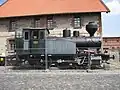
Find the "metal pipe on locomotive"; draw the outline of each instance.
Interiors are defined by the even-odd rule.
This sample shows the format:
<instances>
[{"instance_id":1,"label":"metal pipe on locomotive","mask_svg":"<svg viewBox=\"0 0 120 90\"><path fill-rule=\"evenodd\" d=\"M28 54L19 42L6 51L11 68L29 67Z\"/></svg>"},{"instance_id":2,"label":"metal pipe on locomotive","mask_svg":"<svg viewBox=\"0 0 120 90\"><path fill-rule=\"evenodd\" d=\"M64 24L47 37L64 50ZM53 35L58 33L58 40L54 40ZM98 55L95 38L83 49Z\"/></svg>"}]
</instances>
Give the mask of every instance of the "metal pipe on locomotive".
<instances>
[{"instance_id":1,"label":"metal pipe on locomotive","mask_svg":"<svg viewBox=\"0 0 120 90\"><path fill-rule=\"evenodd\" d=\"M71 37L71 35L70 30L63 30L63 37L51 37L49 36L50 32L51 31L45 28L43 29L37 28L26 28L20 29L16 31L15 39L16 47L16 56L17 60L21 62L24 61L28 61L30 65L38 65L42 67L45 67L46 63L47 63L47 67L45 68L49 68L52 65L54 65L60 68L66 67L67 68L79 68L83 67L86 68L97 67L101 67L102 63L108 61L110 58L110 56L105 54L100 51L102 42L101 37L95 37L94 34L97 31L98 27L94 22L89 22L86 26L86 31L91 35L88 37L80 37L79 35L79 31L74 31L73 33L73 37ZM45 61L45 53L47 56L47 62ZM47 39L47 43L46 41ZM46 33L48 34L45 34Z\"/></svg>"}]
</instances>

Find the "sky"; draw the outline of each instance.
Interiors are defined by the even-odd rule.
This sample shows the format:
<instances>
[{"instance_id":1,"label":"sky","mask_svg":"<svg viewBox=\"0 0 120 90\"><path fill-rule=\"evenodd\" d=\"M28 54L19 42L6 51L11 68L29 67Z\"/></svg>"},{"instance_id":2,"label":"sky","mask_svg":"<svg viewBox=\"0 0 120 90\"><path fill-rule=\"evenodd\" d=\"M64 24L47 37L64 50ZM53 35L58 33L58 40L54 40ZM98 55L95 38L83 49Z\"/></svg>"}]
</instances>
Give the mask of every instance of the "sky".
<instances>
[{"instance_id":1,"label":"sky","mask_svg":"<svg viewBox=\"0 0 120 90\"><path fill-rule=\"evenodd\" d=\"M102 20L103 32L103 36L113 36L114 37L115 36L120 37L120 0L103 0L107 6L110 10L110 13L102 13Z\"/></svg>"},{"instance_id":2,"label":"sky","mask_svg":"<svg viewBox=\"0 0 120 90\"><path fill-rule=\"evenodd\" d=\"M103 1L107 6L110 10L110 13L102 13L102 24L103 32L103 36L108 37L120 37L120 0L103 0ZM0 0L0 4L1 4L6 0Z\"/></svg>"}]
</instances>

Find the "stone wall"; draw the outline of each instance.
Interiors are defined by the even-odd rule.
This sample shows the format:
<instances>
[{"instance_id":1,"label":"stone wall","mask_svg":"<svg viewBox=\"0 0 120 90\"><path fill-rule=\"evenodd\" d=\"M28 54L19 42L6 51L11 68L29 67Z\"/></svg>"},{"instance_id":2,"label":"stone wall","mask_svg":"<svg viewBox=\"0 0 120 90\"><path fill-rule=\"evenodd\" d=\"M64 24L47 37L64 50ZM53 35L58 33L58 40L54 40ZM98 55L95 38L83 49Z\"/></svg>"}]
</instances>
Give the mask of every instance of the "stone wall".
<instances>
[{"instance_id":1,"label":"stone wall","mask_svg":"<svg viewBox=\"0 0 120 90\"><path fill-rule=\"evenodd\" d=\"M83 35L87 36L90 35L86 32L85 27L87 23L88 25L88 22L93 21L99 24L99 28L103 27L101 25L101 14L99 13L93 13L89 14L85 13L87 14L80 14L81 18L81 28L77 29L74 29L73 26L73 16L74 16L73 14L57 15L53 15L53 19L54 23L55 23L54 28L53 30L50 30L50 35L53 36L62 36L63 32L64 29L66 28L70 30L71 30L71 34L72 34L74 30L79 31L81 36ZM30 27L34 27L34 20L36 17L40 17L40 23L42 23L40 28L46 28L47 24L47 16L31 16L27 17L20 17L12 18L0 19L0 33L1 31L0 38L0 54L4 52L7 44L7 42L6 42L8 38L14 38L15 32L14 34L14 30L13 32L8 32L11 31L10 28L10 20L15 20L16 22L16 29L19 28ZM101 34L102 33L98 33L98 35L96 31L95 36L100 36Z\"/></svg>"},{"instance_id":2,"label":"stone wall","mask_svg":"<svg viewBox=\"0 0 120 90\"><path fill-rule=\"evenodd\" d=\"M86 34L88 37L88 34L85 29L86 24L88 24L88 22L92 22L93 21L99 24L99 28L101 28L101 24L100 17L101 19L101 14L99 13L87 14L88 13L84 14L79 14L79 15L81 18L81 28L75 29L73 27L73 16L74 16L73 14L57 15L53 15L53 17L54 29L50 31L52 36L54 33L55 35L58 34L62 34L62 31L67 28L67 29L71 30L71 33L76 30L80 32L80 34ZM0 19L0 32L5 32L10 30L11 32L10 27L10 20L15 20L16 22L16 28L18 28L23 27L21 28L28 27L34 27L34 19L37 17L37 18L39 17L40 19L41 27L39 28L46 28L47 24L47 16L34 16L35 17L30 16L32 17L26 17L12 18L4 19ZM95 34L96 36L100 36L102 34L97 34L97 31Z\"/></svg>"}]
</instances>

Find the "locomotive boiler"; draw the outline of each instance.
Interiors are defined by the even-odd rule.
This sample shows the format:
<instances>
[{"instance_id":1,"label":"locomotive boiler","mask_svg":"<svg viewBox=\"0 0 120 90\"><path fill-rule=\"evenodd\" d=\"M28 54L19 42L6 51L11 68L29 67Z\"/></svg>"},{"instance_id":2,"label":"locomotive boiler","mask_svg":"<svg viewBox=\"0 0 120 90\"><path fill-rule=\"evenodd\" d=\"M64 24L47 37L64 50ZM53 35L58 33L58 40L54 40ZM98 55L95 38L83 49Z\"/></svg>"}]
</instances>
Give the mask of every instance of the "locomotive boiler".
<instances>
[{"instance_id":1,"label":"locomotive boiler","mask_svg":"<svg viewBox=\"0 0 120 90\"><path fill-rule=\"evenodd\" d=\"M101 37L95 37L94 34L97 31L98 27L94 22L91 22L86 25L86 31L91 35L88 37L83 37L79 36L79 31L74 31L73 34L72 38L71 36L71 31L66 29L64 30L63 31L63 37L53 37L49 36L50 32L51 31L46 28L26 28L20 29L16 31L15 39L16 47L16 56L17 60L21 62L24 61L28 61L30 65L39 65L39 66L48 68L54 65L57 67L61 68L65 67L66 68L78 68L83 67L87 68L96 67L101 67L101 65L105 59L106 61L109 59L109 55L105 55L104 53L101 53L101 43L102 45Z\"/></svg>"}]
</instances>

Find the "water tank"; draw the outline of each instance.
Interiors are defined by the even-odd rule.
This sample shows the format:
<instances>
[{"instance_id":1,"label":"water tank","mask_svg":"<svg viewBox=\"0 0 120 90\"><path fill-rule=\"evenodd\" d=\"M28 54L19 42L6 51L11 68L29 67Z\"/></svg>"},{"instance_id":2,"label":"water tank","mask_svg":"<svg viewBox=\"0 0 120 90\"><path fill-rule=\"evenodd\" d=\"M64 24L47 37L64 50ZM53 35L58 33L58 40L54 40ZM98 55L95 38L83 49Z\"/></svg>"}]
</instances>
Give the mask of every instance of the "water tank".
<instances>
[{"instance_id":1,"label":"water tank","mask_svg":"<svg viewBox=\"0 0 120 90\"><path fill-rule=\"evenodd\" d=\"M86 30L90 35L90 37L94 36L94 35L98 28L98 25L94 22L89 22L86 26Z\"/></svg>"},{"instance_id":2,"label":"water tank","mask_svg":"<svg viewBox=\"0 0 120 90\"><path fill-rule=\"evenodd\" d=\"M73 37L79 37L79 31L73 31Z\"/></svg>"},{"instance_id":3,"label":"water tank","mask_svg":"<svg viewBox=\"0 0 120 90\"><path fill-rule=\"evenodd\" d=\"M63 30L63 37L71 37L71 30Z\"/></svg>"}]
</instances>

